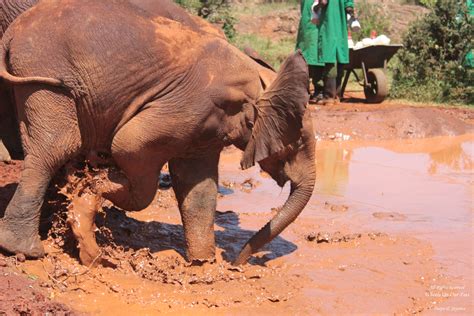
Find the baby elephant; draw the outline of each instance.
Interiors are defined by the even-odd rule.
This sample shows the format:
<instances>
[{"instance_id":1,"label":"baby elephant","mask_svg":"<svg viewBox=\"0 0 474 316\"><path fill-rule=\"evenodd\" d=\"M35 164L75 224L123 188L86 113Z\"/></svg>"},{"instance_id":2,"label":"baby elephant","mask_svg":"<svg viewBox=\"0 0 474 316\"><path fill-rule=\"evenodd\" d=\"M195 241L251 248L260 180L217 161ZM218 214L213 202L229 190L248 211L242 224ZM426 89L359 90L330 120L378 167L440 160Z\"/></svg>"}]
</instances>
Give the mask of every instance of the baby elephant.
<instances>
[{"instance_id":1,"label":"baby elephant","mask_svg":"<svg viewBox=\"0 0 474 316\"><path fill-rule=\"evenodd\" d=\"M38 234L40 209L48 183L58 168L78 156L89 156L95 153L106 153L119 170L107 174L83 195L85 202L95 206L96 199L105 198L124 210L137 211L147 207L153 200L162 166L168 161L184 227L188 260L212 260L215 255L215 241L213 227L217 193L219 154L224 147L232 144L244 151L241 164L244 169L258 163L281 186L291 181L291 193L285 204L272 220L249 240L233 263L240 264L287 227L301 212L311 197L315 181L314 134L306 107L309 96L307 64L299 51L285 61L278 74L264 75L259 65L224 39L208 33L198 32L183 24L161 17L153 17L125 1L67 0L42 1L17 19L5 33L0 51L0 78L13 86L25 159L21 180L0 224L0 249L40 258L44 253ZM86 264L93 263L99 254L95 246L81 244L81 260Z\"/></svg>"}]
</instances>

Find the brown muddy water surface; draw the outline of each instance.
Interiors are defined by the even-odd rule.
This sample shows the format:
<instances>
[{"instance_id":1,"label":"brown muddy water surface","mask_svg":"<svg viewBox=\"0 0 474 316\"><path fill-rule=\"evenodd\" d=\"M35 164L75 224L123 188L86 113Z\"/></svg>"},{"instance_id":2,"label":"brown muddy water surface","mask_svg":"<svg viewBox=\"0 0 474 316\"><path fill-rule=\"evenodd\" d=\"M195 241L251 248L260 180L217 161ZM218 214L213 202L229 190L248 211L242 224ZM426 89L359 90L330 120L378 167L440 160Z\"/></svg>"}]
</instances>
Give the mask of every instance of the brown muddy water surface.
<instances>
[{"instance_id":1,"label":"brown muddy water surface","mask_svg":"<svg viewBox=\"0 0 474 316\"><path fill-rule=\"evenodd\" d=\"M238 169L241 152L232 148L223 151L220 166L220 194L215 229L218 249L217 262L198 267L189 267L183 259L184 243L179 215L172 190L159 190L153 204L144 211L125 214L109 205L99 216L97 236L111 267L88 268L80 265L67 237L51 236L44 241L49 255L42 260L22 262L14 257L0 259L0 270L4 264L12 274L22 274L34 281L32 288L36 288L52 300L66 305L79 313L104 315L205 314L345 315L350 314L405 314L410 313L472 315L473 253L473 166L474 134L461 136L395 140L319 140L317 147L317 182L315 192L308 206L292 225L243 267L233 267L228 263L252 234L266 223L288 196L288 187L281 189L257 167L244 171ZM13 192L9 181L0 179L1 185Z\"/></svg>"}]
</instances>

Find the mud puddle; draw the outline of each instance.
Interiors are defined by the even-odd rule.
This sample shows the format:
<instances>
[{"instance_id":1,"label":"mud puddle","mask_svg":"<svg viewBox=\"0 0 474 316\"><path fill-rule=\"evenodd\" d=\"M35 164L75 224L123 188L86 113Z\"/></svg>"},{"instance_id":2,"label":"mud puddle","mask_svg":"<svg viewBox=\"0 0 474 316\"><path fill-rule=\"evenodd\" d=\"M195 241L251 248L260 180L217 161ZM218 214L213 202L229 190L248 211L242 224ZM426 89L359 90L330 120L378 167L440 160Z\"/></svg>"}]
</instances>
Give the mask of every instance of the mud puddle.
<instances>
[{"instance_id":1,"label":"mud puddle","mask_svg":"<svg viewBox=\"0 0 474 316\"><path fill-rule=\"evenodd\" d=\"M348 205L348 211L343 214L332 212L334 221L345 223L349 220L351 227L356 228L379 230L391 234L407 234L430 242L434 250L434 257L443 267L445 274L451 278L452 284L446 287L434 283L427 296L446 296L450 299L432 310L435 311L469 313L473 311L473 239L474 134L456 137L437 137L428 139L369 142L354 141L350 142L320 142L318 149L318 183L313 200L323 200L332 205ZM305 211L307 216L314 215L318 218L319 209L316 203Z\"/></svg>"}]
</instances>

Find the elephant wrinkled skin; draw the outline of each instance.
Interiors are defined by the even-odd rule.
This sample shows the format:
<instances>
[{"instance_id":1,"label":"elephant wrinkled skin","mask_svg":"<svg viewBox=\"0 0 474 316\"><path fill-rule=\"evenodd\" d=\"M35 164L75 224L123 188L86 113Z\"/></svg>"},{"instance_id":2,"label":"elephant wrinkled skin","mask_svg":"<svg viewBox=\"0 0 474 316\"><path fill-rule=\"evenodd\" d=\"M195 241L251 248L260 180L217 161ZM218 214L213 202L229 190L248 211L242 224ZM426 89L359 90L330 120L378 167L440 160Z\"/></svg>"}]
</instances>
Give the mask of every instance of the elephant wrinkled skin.
<instances>
[{"instance_id":1,"label":"elephant wrinkled skin","mask_svg":"<svg viewBox=\"0 0 474 316\"><path fill-rule=\"evenodd\" d=\"M244 151L241 166L246 169L257 163L281 186L291 180L291 193L281 211L244 246L235 263L244 263L250 255L285 229L304 208L312 194L315 179L314 138L311 122L306 106L309 97L307 65L299 51L291 55L282 66L278 74L264 72L258 64L220 37L206 32L199 32L181 23L161 17L155 17L121 0L100 1L48 0L40 3L17 19L4 34L4 46L0 51L0 77L13 86L25 159L20 183L0 222L0 249L33 257L43 256L44 251L38 236L39 210L48 184L57 169L76 156L105 152L121 171L112 173L94 186L94 191L124 210L132 211L141 210L150 204L157 189L158 177L162 166L168 161L184 227L188 260L211 260L216 256L213 226L217 192L219 155L224 146L233 144Z\"/></svg>"}]
</instances>

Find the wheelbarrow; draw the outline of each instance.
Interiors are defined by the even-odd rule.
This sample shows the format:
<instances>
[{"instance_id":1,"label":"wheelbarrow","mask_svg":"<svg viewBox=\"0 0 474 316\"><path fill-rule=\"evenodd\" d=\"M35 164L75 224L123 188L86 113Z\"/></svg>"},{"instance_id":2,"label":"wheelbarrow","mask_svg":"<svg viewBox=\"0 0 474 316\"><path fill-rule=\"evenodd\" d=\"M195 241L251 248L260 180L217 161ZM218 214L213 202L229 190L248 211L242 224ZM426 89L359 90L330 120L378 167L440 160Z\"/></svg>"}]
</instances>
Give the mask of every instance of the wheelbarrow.
<instances>
[{"instance_id":1,"label":"wheelbarrow","mask_svg":"<svg viewBox=\"0 0 474 316\"><path fill-rule=\"evenodd\" d=\"M389 90L387 76L386 77L387 63L399 49L403 47L403 45L374 45L355 50L351 48L349 51L349 64L344 65L345 74L342 86L339 93L342 100L350 75L353 74L360 85L364 87L365 98L368 103L381 103L387 95ZM363 80L360 79L355 69L362 69L363 76Z\"/></svg>"}]
</instances>

